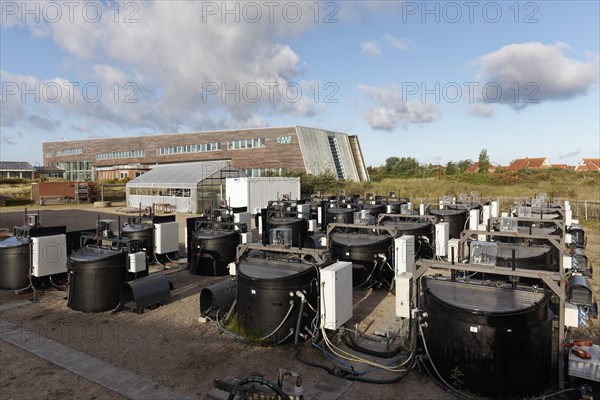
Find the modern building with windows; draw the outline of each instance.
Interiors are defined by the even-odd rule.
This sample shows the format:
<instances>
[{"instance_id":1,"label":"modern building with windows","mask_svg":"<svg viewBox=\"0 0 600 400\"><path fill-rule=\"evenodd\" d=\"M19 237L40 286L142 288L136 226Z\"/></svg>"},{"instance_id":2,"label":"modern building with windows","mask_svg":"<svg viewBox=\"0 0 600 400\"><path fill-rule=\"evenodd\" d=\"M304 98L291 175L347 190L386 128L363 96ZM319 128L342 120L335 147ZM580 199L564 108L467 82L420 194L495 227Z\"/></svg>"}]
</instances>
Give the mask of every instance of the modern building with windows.
<instances>
[{"instance_id":1,"label":"modern building with windows","mask_svg":"<svg viewBox=\"0 0 600 400\"><path fill-rule=\"evenodd\" d=\"M368 181L369 178L357 135L299 126L282 127L153 135L130 137L51 142L43 143L44 165L64 169L64 178L71 180L94 180L135 178L157 165L204 161L229 161L233 167L249 176L257 176L295 171L318 174L331 170L338 178L356 181Z\"/></svg>"}]
</instances>

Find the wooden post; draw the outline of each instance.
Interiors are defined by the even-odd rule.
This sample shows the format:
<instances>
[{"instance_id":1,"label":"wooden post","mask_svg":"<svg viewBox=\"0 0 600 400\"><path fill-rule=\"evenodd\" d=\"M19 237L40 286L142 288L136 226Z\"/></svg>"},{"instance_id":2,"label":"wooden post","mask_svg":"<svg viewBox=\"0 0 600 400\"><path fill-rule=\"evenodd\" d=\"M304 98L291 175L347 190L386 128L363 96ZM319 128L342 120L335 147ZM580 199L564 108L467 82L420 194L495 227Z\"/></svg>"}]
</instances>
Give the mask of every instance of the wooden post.
<instances>
[{"instance_id":1,"label":"wooden post","mask_svg":"<svg viewBox=\"0 0 600 400\"><path fill-rule=\"evenodd\" d=\"M585 218L586 222L588 219L588 211L587 200L584 201Z\"/></svg>"}]
</instances>

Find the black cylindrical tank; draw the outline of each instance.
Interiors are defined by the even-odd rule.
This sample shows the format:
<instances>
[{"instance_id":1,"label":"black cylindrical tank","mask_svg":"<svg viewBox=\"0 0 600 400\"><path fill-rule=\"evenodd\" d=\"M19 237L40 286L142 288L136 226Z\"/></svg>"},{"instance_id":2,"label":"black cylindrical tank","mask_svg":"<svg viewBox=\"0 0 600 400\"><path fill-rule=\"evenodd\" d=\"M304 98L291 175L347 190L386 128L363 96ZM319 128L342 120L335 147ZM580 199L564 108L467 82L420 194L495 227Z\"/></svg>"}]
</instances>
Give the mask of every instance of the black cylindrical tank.
<instances>
[{"instance_id":1,"label":"black cylindrical tank","mask_svg":"<svg viewBox=\"0 0 600 400\"><path fill-rule=\"evenodd\" d=\"M467 220L468 211L465 209L428 209L429 214L438 217L439 222L447 222L449 225L449 238L460 239L460 233L465 229L465 225Z\"/></svg>"},{"instance_id":2,"label":"black cylindrical tank","mask_svg":"<svg viewBox=\"0 0 600 400\"><path fill-rule=\"evenodd\" d=\"M93 246L85 246L75 251L69 258L68 268L69 278L69 289L67 306L74 310L86 312L100 312L114 309L119 303L121 284L127 280L127 252Z\"/></svg>"},{"instance_id":3,"label":"black cylindrical tank","mask_svg":"<svg viewBox=\"0 0 600 400\"><path fill-rule=\"evenodd\" d=\"M122 229L122 236L129 239L135 239L139 241L140 247L145 249L147 255L151 257L154 253L154 244L153 242L154 226L149 224L137 223L132 223L130 224L125 224Z\"/></svg>"},{"instance_id":4,"label":"black cylindrical tank","mask_svg":"<svg viewBox=\"0 0 600 400\"><path fill-rule=\"evenodd\" d=\"M383 225L394 228L399 235L410 235L415 236L415 258L429 258L432 254L433 234L433 225L428 221L414 221L392 220L383 220ZM427 238L427 240L423 240L422 238Z\"/></svg>"},{"instance_id":5,"label":"black cylindrical tank","mask_svg":"<svg viewBox=\"0 0 600 400\"><path fill-rule=\"evenodd\" d=\"M240 242L240 233L232 231L210 230L201 229L193 232L192 245L192 258L190 261L190 272L198 275L215 276L228 275L227 265L235 260L237 247Z\"/></svg>"},{"instance_id":6,"label":"black cylindrical tank","mask_svg":"<svg viewBox=\"0 0 600 400\"><path fill-rule=\"evenodd\" d=\"M305 262L293 262L260 258L242 258L239 263L237 271L238 275L236 307L238 322L250 333L256 335L271 343L279 343L285 339L292 340L298 317L301 299L295 294L299 290L305 293L309 303L316 309L317 289L311 285L317 285L318 281L316 266ZM306 316L302 316L301 327L308 325L314 316L309 307L305 307Z\"/></svg>"},{"instance_id":7,"label":"black cylindrical tank","mask_svg":"<svg viewBox=\"0 0 600 400\"><path fill-rule=\"evenodd\" d=\"M357 210L353 208L326 208L326 224L337 223L350 224L354 224L354 212Z\"/></svg>"},{"instance_id":8,"label":"black cylindrical tank","mask_svg":"<svg viewBox=\"0 0 600 400\"><path fill-rule=\"evenodd\" d=\"M496 265L504 267L511 266L512 260L512 251L515 250L515 267L518 268L532 269L548 271L558 271L558 265L557 258L558 250L551 246L526 246L515 244L503 243L499 243L497 249L497 256Z\"/></svg>"},{"instance_id":9,"label":"black cylindrical tank","mask_svg":"<svg viewBox=\"0 0 600 400\"><path fill-rule=\"evenodd\" d=\"M31 252L28 238L24 238L13 236L9 236L0 242L0 290L15 290L27 288L30 283L29 275L30 263L30 256Z\"/></svg>"},{"instance_id":10,"label":"black cylindrical tank","mask_svg":"<svg viewBox=\"0 0 600 400\"><path fill-rule=\"evenodd\" d=\"M421 308L429 314L426 320L428 326L423 330L430 356L437 369L447 382L461 381L461 388L495 398L525 397L541 394L551 379L552 321L553 315L549 308L550 293L526 288L513 289L509 287L483 286L476 283L464 283L422 278L423 293L420 298Z\"/></svg>"},{"instance_id":11,"label":"black cylindrical tank","mask_svg":"<svg viewBox=\"0 0 600 400\"><path fill-rule=\"evenodd\" d=\"M268 232L271 232L271 229L291 229L292 239L292 247L301 247L305 239L308 234L308 221L304 218L278 218L274 217L268 219Z\"/></svg>"},{"instance_id":12,"label":"black cylindrical tank","mask_svg":"<svg viewBox=\"0 0 600 400\"><path fill-rule=\"evenodd\" d=\"M332 258L337 258L341 261L350 261L353 265L353 285L357 287L368 284L383 284L389 287L394 277L394 272L392 268L392 260L393 238L388 235L372 235L364 233L349 233L335 232L330 235L330 247L332 254ZM380 262L375 266L376 254L383 254L386 258L386 263Z\"/></svg>"}]
</instances>

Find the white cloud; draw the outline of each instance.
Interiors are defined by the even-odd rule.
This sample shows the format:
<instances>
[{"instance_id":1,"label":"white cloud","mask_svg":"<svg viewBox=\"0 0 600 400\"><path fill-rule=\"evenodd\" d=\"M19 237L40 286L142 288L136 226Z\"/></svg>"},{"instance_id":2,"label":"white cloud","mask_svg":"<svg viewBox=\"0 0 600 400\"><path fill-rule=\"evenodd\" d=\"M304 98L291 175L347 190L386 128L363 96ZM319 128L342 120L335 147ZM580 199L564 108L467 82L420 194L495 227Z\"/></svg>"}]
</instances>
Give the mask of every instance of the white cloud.
<instances>
[{"instance_id":1,"label":"white cloud","mask_svg":"<svg viewBox=\"0 0 600 400\"><path fill-rule=\"evenodd\" d=\"M372 56L378 56L382 55L382 51L377 41L373 40L371 41L366 41L361 43L360 48L361 46L361 51L366 54Z\"/></svg>"},{"instance_id":2,"label":"white cloud","mask_svg":"<svg viewBox=\"0 0 600 400\"><path fill-rule=\"evenodd\" d=\"M420 124L432 122L438 120L441 116L441 112L435 103L422 102L409 100L405 101L396 85L392 85L384 87L378 87L363 85L359 85L358 88L371 99L374 104L364 112L365 117L372 128L377 130L392 131L401 126L405 126L409 124Z\"/></svg>"},{"instance_id":3,"label":"white cloud","mask_svg":"<svg viewBox=\"0 0 600 400\"><path fill-rule=\"evenodd\" d=\"M284 19L281 5L275 9L274 21L269 20L268 8L262 9L262 18L256 23L245 22L243 18L236 24L233 16L220 13L206 14L206 2L181 1L177 2L151 1L130 3L136 7L120 11L117 23L114 12L102 2L94 3L103 7L103 18L94 24L83 20L81 10L74 13L75 20L70 23L66 9L63 18L53 23L25 24L32 34L50 37L69 54L69 65L78 79L63 77L48 80L4 71L15 82L43 83L54 82L58 84L78 80L81 84L76 92L79 98L72 102L45 103L11 101L12 115L24 118L29 114L61 113L81 120L81 126L115 125L122 129L132 128L167 131L199 129L203 126L210 127L265 126L267 116L278 113L291 115L312 116L323 111L323 106L314 101L309 88L313 83L305 79L305 66L298 54L284 42L315 25L310 3L293 2L302 9L300 21L290 22L294 10L289 9ZM81 86L92 81L102 88L102 99L95 103L81 101ZM306 88L299 99L291 98L283 92L291 87ZM137 23L125 23L124 18L136 10ZM12 17L2 29L22 26ZM260 90L259 98L249 91L257 86ZM128 94L136 103L123 103ZM209 2L219 8L225 7L223 2ZM237 94L223 95L225 90L234 90ZM241 7L242 1L227 4ZM220 20L224 15L227 19L226 24ZM3 119L3 125L13 123Z\"/></svg>"},{"instance_id":4,"label":"white cloud","mask_svg":"<svg viewBox=\"0 0 600 400\"><path fill-rule=\"evenodd\" d=\"M388 47L397 50L409 50L413 49L417 46L414 41L404 38L396 38L389 34L384 34L381 39L382 43ZM361 43L360 47L362 52L368 55L373 56L380 56L384 53L378 40L369 40Z\"/></svg>"},{"instance_id":5,"label":"white cloud","mask_svg":"<svg viewBox=\"0 0 600 400\"><path fill-rule=\"evenodd\" d=\"M584 153L583 152L580 148L575 149L577 150L570 151L566 153L560 153L559 156L560 159L567 159L575 157L580 155Z\"/></svg>"},{"instance_id":6,"label":"white cloud","mask_svg":"<svg viewBox=\"0 0 600 400\"><path fill-rule=\"evenodd\" d=\"M386 34L382 37L385 44L395 49L402 50L408 50L416 48L416 43L410 39L402 38L396 38L389 34Z\"/></svg>"},{"instance_id":7,"label":"white cloud","mask_svg":"<svg viewBox=\"0 0 600 400\"><path fill-rule=\"evenodd\" d=\"M476 102L469 104L468 108L469 114L483 118L490 118L493 116L494 110L492 105L487 103L481 102Z\"/></svg>"},{"instance_id":8,"label":"white cloud","mask_svg":"<svg viewBox=\"0 0 600 400\"><path fill-rule=\"evenodd\" d=\"M538 42L529 42L507 45L498 50L485 55L477 59L474 64L478 67L477 80L483 85L488 83L490 90L479 97L478 101L490 103L496 102L506 104L515 109L522 109L532 104L548 101L566 100L585 94L598 83L598 67L597 54L595 60L580 61L566 56L565 52L571 49L565 43L545 44Z\"/></svg>"}]
</instances>

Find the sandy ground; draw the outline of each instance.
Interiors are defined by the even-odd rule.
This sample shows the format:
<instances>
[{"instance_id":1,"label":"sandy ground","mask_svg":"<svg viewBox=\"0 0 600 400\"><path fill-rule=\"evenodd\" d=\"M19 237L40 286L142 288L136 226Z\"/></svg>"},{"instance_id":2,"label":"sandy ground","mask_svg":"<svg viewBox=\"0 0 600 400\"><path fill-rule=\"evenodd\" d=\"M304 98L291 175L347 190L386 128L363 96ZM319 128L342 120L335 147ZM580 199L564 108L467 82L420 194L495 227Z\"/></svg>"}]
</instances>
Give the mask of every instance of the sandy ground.
<instances>
[{"instance_id":1,"label":"sandy ground","mask_svg":"<svg viewBox=\"0 0 600 400\"><path fill-rule=\"evenodd\" d=\"M240 378L259 372L269 379L275 380L279 368L288 368L302 374L306 387L313 385L324 375L324 371L306 366L295 359L292 344L271 348L250 346L235 340L219 331L211 324L199 323L198 295L201 289L225 278L202 277L189 274L186 269L166 271L176 289L169 304L140 315L129 312L86 314L69 309L60 293L50 292L40 302L0 313L0 318L18 325L178 391L203 399L213 386L213 380L232 376ZM111 399L120 397L113 393L0 340L1 348L0 399L79 398L83 392L86 398ZM442 390L425 374L415 369L406 379L391 385L353 384L341 398L350 400L369 399L447 399L452 397ZM86 208L68 209L44 207L41 216L42 224L46 226L67 224L67 231L94 227L98 209ZM377 307L389 301L390 295L375 291L356 309L356 315L379 321L385 319L386 309ZM595 265L600 265L600 223L589 225L587 254ZM22 222L22 211L2 209L0 213L0 227L9 227ZM33 293L16 294L4 291L0 296L0 304L33 299ZM313 349L303 348L303 355L322 362L322 356ZM590 332L574 332L574 336L587 335L599 339L598 330L595 326ZM597 276L593 281L596 294L600 286ZM186 217L179 215L180 227ZM362 299L364 292L354 296ZM114 212L113 208L101 212Z\"/></svg>"}]
</instances>

